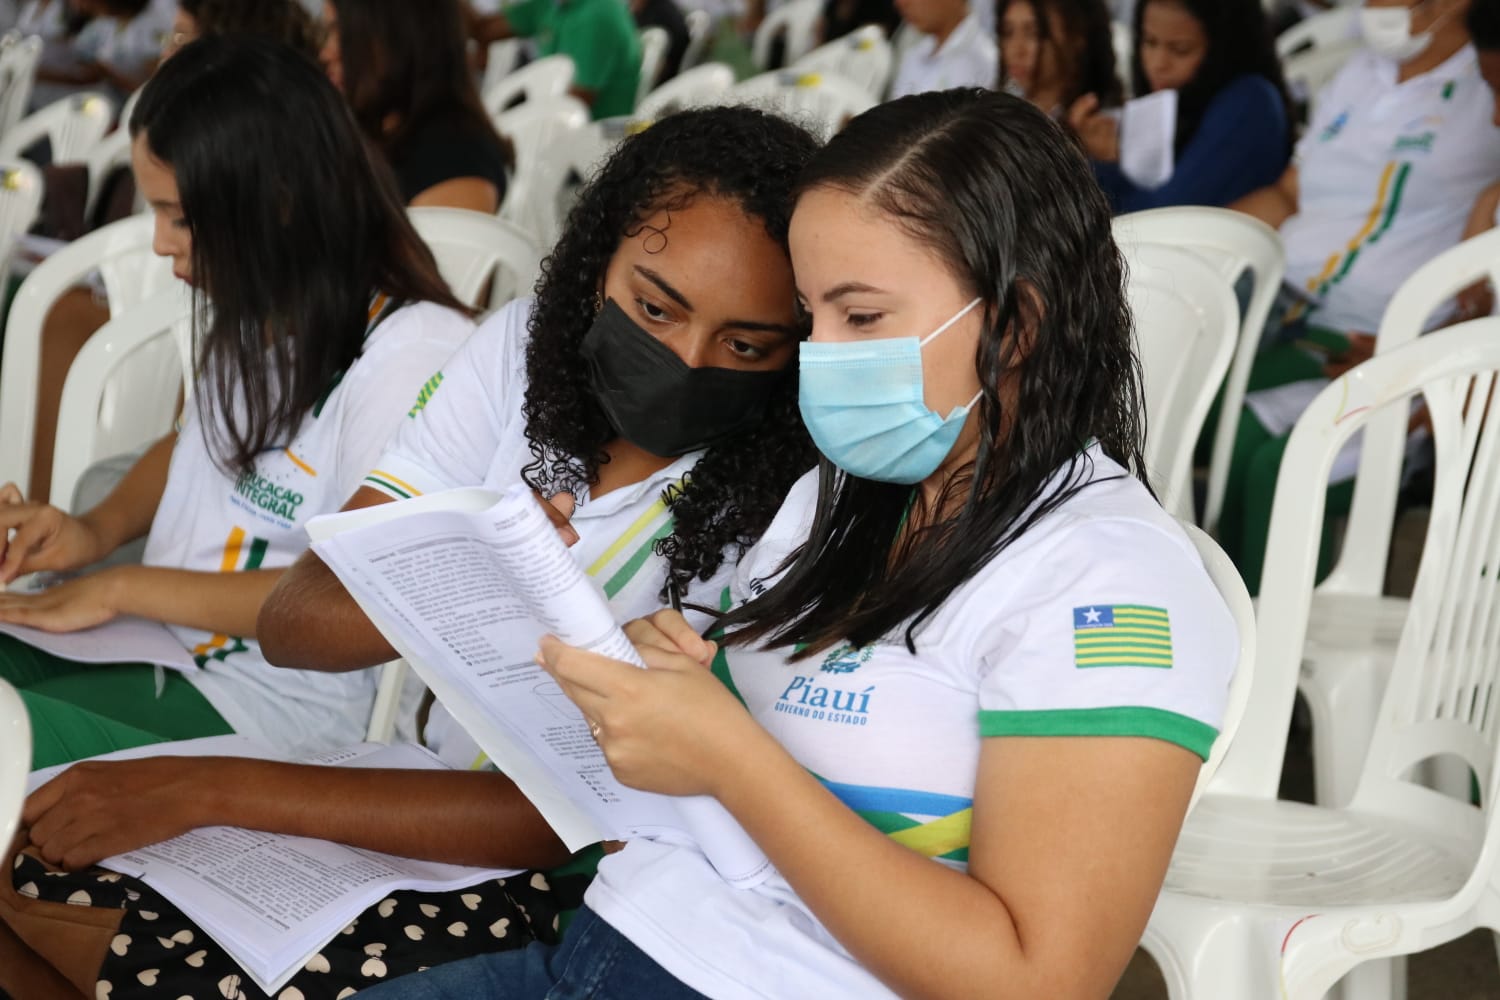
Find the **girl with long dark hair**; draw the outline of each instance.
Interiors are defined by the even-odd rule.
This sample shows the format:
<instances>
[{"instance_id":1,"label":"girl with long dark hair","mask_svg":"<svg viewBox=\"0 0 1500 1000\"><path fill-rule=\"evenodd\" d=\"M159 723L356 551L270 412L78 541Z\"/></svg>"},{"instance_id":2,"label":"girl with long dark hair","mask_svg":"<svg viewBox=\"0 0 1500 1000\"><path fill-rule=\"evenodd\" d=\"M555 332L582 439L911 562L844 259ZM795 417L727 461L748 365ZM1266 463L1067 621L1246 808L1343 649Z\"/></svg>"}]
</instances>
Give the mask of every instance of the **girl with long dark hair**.
<instances>
[{"instance_id":1,"label":"girl with long dark hair","mask_svg":"<svg viewBox=\"0 0 1500 1000\"><path fill-rule=\"evenodd\" d=\"M1073 104L1067 119L1081 139L1116 213L1174 205L1224 206L1278 179L1289 161L1293 137L1290 104L1266 16L1259 0L1143 0L1136 9L1133 25L1136 42L1130 71L1137 96L1175 89L1178 95L1172 175L1158 187L1140 184L1126 176L1119 166L1121 137L1117 119L1100 114L1099 103L1086 96Z\"/></svg>"},{"instance_id":2,"label":"girl with long dark hair","mask_svg":"<svg viewBox=\"0 0 1500 1000\"><path fill-rule=\"evenodd\" d=\"M729 107L682 112L625 141L581 194L537 287L536 298L502 308L414 397L410 418L349 503L358 507L447 488L528 482L564 512L573 555L600 585L620 620L650 613L675 587L700 625L711 619L691 605L720 608L735 564L767 527L792 483L816 461L798 414L794 351L807 326L798 316L786 241L794 181L816 147L804 129L754 109ZM504 775L474 767L478 750L438 704L426 726L427 743L458 771L374 771L204 757L94 763L68 772L32 796L25 813L41 855L72 868L200 826L226 824L329 839L410 857L493 866L537 866L553 870L467 888L464 893L409 895L365 914L321 953L329 971L304 973L291 984L309 996L328 996L459 955L556 940L558 911L576 904L598 852L572 861L547 825ZM396 655L319 560L310 555L291 570L269 600L258 627L271 661L295 667L343 671L385 662ZM159 970L165 998L240 971L211 942L196 970L184 965L185 954L146 951L105 960L117 994L145 968ZM146 887L129 886L149 902L126 906L192 926ZM365 945L380 945L379 972L368 972ZM464 941L445 930L456 919L472 929ZM42 878L50 894L70 880Z\"/></svg>"},{"instance_id":3,"label":"girl with long dark hair","mask_svg":"<svg viewBox=\"0 0 1500 1000\"><path fill-rule=\"evenodd\" d=\"M671 611L630 626L646 671L544 639L540 657L587 718L615 773L625 784L671 795L714 795L765 852L775 871L754 887L731 887L694 842L634 839L605 859L563 944L447 965L369 990L368 998L641 997L1107 996L1138 942L1159 890L1201 763L1216 735L1236 655L1234 625L1187 538L1141 480L1141 387L1108 210L1071 138L1030 104L1005 94L950 90L893 101L861 115L831 141L805 172L789 235L800 298L813 326L799 359L799 406L824 460L794 488L759 544L739 563L718 647Z\"/></svg>"},{"instance_id":4,"label":"girl with long dark hair","mask_svg":"<svg viewBox=\"0 0 1500 1000\"><path fill-rule=\"evenodd\" d=\"M1103 0L1001 0L999 14L1000 87L1028 100L1059 121L1081 96L1093 94L1104 109L1117 107L1122 101L1122 90L1115 63L1110 14Z\"/></svg>"},{"instance_id":5,"label":"girl with long dark hair","mask_svg":"<svg viewBox=\"0 0 1500 1000\"><path fill-rule=\"evenodd\" d=\"M199 671L167 674L162 691L149 665L91 667L46 655L14 639L0 640L0 675L20 687L34 721L35 767L141 744L236 731L289 751L357 740L374 694L372 681L276 671L261 657L254 624L261 603L281 573L305 547L308 518L339 508L405 414L422 380L467 338L473 324L445 285L339 97L314 64L281 45L253 39L204 39L170 58L144 91L131 121L136 182L156 217L155 251L172 259L174 274L193 285L197 384L179 429L150 448L109 497L80 517L24 500L13 485L0 491L0 553L0 582L37 570L74 571L91 565L125 542L147 535L145 565L114 567L76 577L38 594L0 593L0 620L64 633L129 615L164 622L198 660Z\"/></svg>"},{"instance_id":6,"label":"girl with long dark hair","mask_svg":"<svg viewBox=\"0 0 1500 1000\"><path fill-rule=\"evenodd\" d=\"M403 200L410 205L459 207L493 214L501 204L514 158L510 145L495 130L482 105L468 61L460 0L326 0L322 6L323 45L318 55L331 79L344 95L367 136L383 152L395 174Z\"/></svg>"}]
</instances>

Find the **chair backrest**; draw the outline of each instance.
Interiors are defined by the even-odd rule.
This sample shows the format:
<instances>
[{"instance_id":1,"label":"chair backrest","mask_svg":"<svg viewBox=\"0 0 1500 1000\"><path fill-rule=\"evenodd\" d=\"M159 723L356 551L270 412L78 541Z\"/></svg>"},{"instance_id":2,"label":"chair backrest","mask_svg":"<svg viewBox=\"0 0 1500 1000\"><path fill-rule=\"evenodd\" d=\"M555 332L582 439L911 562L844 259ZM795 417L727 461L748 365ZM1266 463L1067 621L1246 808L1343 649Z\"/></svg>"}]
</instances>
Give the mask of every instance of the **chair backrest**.
<instances>
[{"instance_id":1,"label":"chair backrest","mask_svg":"<svg viewBox=\"0 0 1500 1000\"><path fill-rule=\"evenodd\" d=\"M733 88L735 81L733 69L724 64L715 62L700 65L684 71L656 88L639 102L633 117L638 121L653 121L679 110L717 103Z\"/></svg>"},{"instance_id":2,"label":"chair backrest","mask_svg":"<svg viewBox=\"0 0 1500 1000\"><path fill-rule=\"evenodd\" d=\"M1411 819L1438 809L1440 796L1406 782L1413 765L1439 753L1457 754L1489 787L1499 716L1495 690L1500 657L1500 594L1495 574L1500 558L1500 408L1491 394L1500 365L1500 318L1468 322L1381 354L1331 383L1309 404L1290 435L1276 484L1258 612L1257 649L1259 669L1240 732L1215 780L1213 791L1268 799L1276 796L1308 624L1328 478L1338 452L1352 436L1391 414L1406 424L1410 399L1421 393L1431 416L1437 463L1432 517L1411 605L1352 809L1398 801Z\"/></svg>"},{"instance_id":3,"label":"chair backrest","mask_svg":"<svg viewBox=\"0 0 1500 1000\"><path fill-rule=\"evenodd\" d=\"M44 183L40 172L28 161L18 159L11 161L0 161L0 274L8 275L11 256L17 239L28 231L37 217L44 192Z\"/></svg>"},{"instance_id":4,"label":"chair backrest","mask_svg":"<svg viewBox=\"0 0 1500 1000\"><path fill-rule=\"evenodd\" d=\"M1201 768L1193 796L1193 803L1208 789L1236 736L1253 688L1256 665L1256 622L1254 605L1243 581L1231 560L1206 532L1187 522L1179 522L1197 549L1206 571L1225 602L1235 622L1239 641L1237 665L1231 682L1223 720L1209 756Z\"/></svg>"},{"instance_id":5,"label":"chair backrest","mask_svg":"<svg viewBox=\"0 0 1500 1000\"><path fill-rule=\"evenodd\" d=\"M433 253L442 276L459 299L475 307L494 308L522 294L528 294L539 273L541 256L531 237L510 223L495 216L456 208L420 207L409 209L409 215L416 229ZM488 285L488 295L481 301Z\"/></svg>"},{"instance_id":6,"label":"chair backrest","mask_svg":"<svg viewBox=\"0 0 1500 1000\"><path fill-rule=\"evenodd\" d=\"M484 72L480 84L480 94L486 94L503 79L514 71L519 64L523 50L524 40L517 38L511 38L493 42L488 47Z\"/></svg>"},{"instance_id":7,"label":"chair backrest","mask_svg":"<svg viewBox=\"0 0 1500 1000\"><path fill-rule=\"evenodd\" d=\"M1277 231L1244 213L1219 208L1183 206L1150 210L1116 218L1114 235L1119 243L1146 243L1185 248L1206 259L1232 286L1244 272L1251 274L1253 285L1248 304L1241 317L1239 338L1225 382L1218 424L1215 428L1206 502L1201 524L1211 534L1215 534L1222 509L1232 448L1250 372L1270 312L1286 273L1285 251Z\"/></svg>"},{"instance_id":8,"label":"chair backrest","mask_svg":"<svg viewBox=\"0 0 1500 1000\"><path fill-rule=\"evenodd\" d=\"M131 167L131 138L128 128L123 123L99 141L86 155L84 161L88 169L87 188L84 219L91 220L106 183L121 167L127 170ZM137 190L136 209L140 209L145 205Z\"/></svg>"},{"instance_id":9,"label":"chair backrest","mask_svg":"<svg viewBox=\"0 0 1500 1000\"><path fill-rule=\"evenodd\" d=\"M799 73L795 69L761 74L737 84L726 99L734 102L754 105L799 121L824 142L839 131L848 120L873 106L876 102L861 86L832 73Z\"/></svg>"},{"instance_id":10,"label":"chair backrest","mask_svg":"<svg viewBox=\"0 0 1500 1000\"><path fill-rule=\"evenodd\" d=\"M169 431L176 415L179 392L186 393L191 388L193 356L191 292L180 282L109 321L89 338L68 371L59 408L50 498L59 506L70 502L83 471L100 459L141 448ZM129 383L121 387L117 374L134 357Z\"/></svg>"},{"instance_id":11,"label":"chair backrest","mask_svg":"<svg viewBox=\"0 0 1500 1000\"><path fill-rule=\"evenodd\" d=\"M1338 46L1359 41L1358 16L1356 8L1346 6L1331 9L1303 19L1285 30L1276 38L1275 47L1278 56L1284 61L1294 55L1313 49Z\"/></svg>"},{"instance_id":12,"label":"chair backrest","mask_svg":"<svg viewBox=\"0 0 1500 1000\"><path fill-rule=\"evenodd\" d=\"M33 36L18 39L6 35L6 42L0 49L0 136L4 136L24 117L33 89L36 70L43 48L41 37Z\"/></svg>"},{"instance_id":13,"label":"chair backrest","mask_svg":"<svg viewBox=\"0 0 1500 1000\"><path fill-rule=\"evenodd\" d=\"M1183 520L1192 520L1191 469L1193 452L1202 424L1227 370L1238 334L1238 309L1229 282L1207 263L1188 250L1151 244L1124 244L1120 247L1128 267L1126 292L1134 320L1135 346L1143 374L1147 423L1146 458L1148 478L1166 510Z\"/></svg>"},{"instance_id":14,"label":"chair backrest","mask_svg":"<svg viewBox=\"0 0 1500 1000\"><path fill-rule=\"evenodd\" d=\"M638 104L659 82L665 67L665 61L671 42L670 36L664 27L650 25L639 32L641 55L639 79L635 103Z\"/></svg>"},{"instance_id":15,"label":"chair backrest","mask_svg":"<svg viewBox=\"0 0 1500 1000\"><path fill-rule=\"evenodd\" d=\"M684 52L679 72L689 70L698 66L707 52L713 36L714 22L712 15L708 11L701 9L686 11L684 18L689 34L689 40Z\"/></svg>"},{"instance_id":16,"label":"chair backrest","mask_svg":"<svg viewBox=\"0 0 1500 1000\"><path fill-rule=\"evenodd\" d=\"M893 50L880 25L867 25L843 37L822 45L796 61L791 68L802 73L833 73L861 86L872 99L878 101L883 98L893 70Z\"/></svg>"},{"instance_id":17,"label":"chair backrest","mask_svg":"<svg viewBox=\"0 0 1500 1000\"><path fill-rule=\"evenodd\" d=\"M1333 44L1308 49L1282 60L1283 76L1293 97L1307 104L1309 119L1316 110L1317 99L1324 88L1343 68L1348 61L1363 46L1355 41L1341 44Z\"/></svg>"},{"instance_id":18,"label":"chair backrest","mask_svg":"<svg viewBox=\"0 0 1500 1000\"><path fill-rule=\"evenodd\" d=\"M114 103L101 93L85 92L60 99L24 118L0 137L0 160L13 160L19 158L21 153L44 138L49 140L52 152L51 161L58 164L84 161L108 131L114 117Z\"/></svg>"},{"instance_id":19,"label":"chair backrest","mask_svg":"<svg viewBox=\"0 0 1500 1000\"><path fill-rule=\"evenodd\" d=\"M540 248L550 248L560 231L559 198L571 170L576 134L593 128L588 109L575 98L561 96L544 99L531 100L495 118L497 128L512 140L515 150L516 166L498 213L499 217L514 224L533 237Z\"/></svg>"},{"instance_id":20,"label":"chair backrest","mask_svg":"<svg viewBox=\"0 0 1500 1000\"><path fill-rule=\"evenodd\" d=\"M1393 412L1377 415L1363 434L1352 502L1345 535L1358 543L1343 546L1335 566L1319 586L1319 592L1376 596L1383 592L1391 535L1393 529L1407 439L1406 416ZM1500 230L1491 230L1445 251L1414 272L1400 286L1387 305L1377 334L1376 353L1381 354L1412 342L1457 292L1477 281L1487 279L1500 288Z\"/></svg>"},{"instance_id":21,"label":"chair backrest","mask_svg":"<svg viewBox=\"0 0 1500 1000\"><path fill-rule=\"evenodd\" d=\"M498 80L482 93L482 101L488 114L498 122L498 116L517 102L530 102L566 96L573 83L575 68L570 56L558 54L540 59L514 70Z\"/></svg>"},{"instance_id":22,"label":"chair backrest","mask_svg":"<svg viewBox=\"0 0 1500 1000\"><path fill-rule=\"evenodd\" d=\"M83 282L96 270L101 276L111 313L117 316L147 297L173 284L170 261L156 256L151 249L154 220L140 216L117 221L62 247L37 266L21 285L12 300L6 326L4 353L0 358L0 481L13 481L29 496L43 325L50 311L64 292Z\"/></svg>"},{"instance_id":23,"label":"chair backrest","mask_svg":"<svg viewBox=\"0 0 1500 1000\"><path fill-rule=\"evenodd\" d=\"M779 37L783 39L782 57L785 64L791 64L815 48L817 27L822 15L822 0L792 0L767 14L755 31L752 42L752 60L760 70L769 70L775 40Z\"/></svg>"},{"instance_id":24,"label":"chair backrest","mask_svg":"<svg viewBox=\"0 0 1500 1000\"><path fill-rule=\"evenodd\" d=\"M32 741L28 713L15 688L0 678L0 845L9 845L16 831L25 797L31 759Z\"/></svg>"}]
</instances>

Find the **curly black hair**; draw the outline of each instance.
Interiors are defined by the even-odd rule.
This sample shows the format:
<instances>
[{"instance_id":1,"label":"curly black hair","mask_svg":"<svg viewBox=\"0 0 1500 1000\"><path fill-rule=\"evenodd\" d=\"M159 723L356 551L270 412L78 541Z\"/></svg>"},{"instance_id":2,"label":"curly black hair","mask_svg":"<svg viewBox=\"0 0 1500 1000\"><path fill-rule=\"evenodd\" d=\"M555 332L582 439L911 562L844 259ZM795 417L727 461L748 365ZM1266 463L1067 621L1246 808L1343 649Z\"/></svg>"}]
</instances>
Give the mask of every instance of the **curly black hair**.
<instances>
[{"instance_id":1,"label":"curly black hair","mask_svg":"<svg viewBox=\"0 0 1500 1000\"><path fill-rule=\"evenodd\" d=\"M528 388L523 409L533 460L522 472L529 485L548 496L595 483L600 465L608 460L602 446L618 436L596 399L579 349L595 318L595 302L607 268L622 239L657 211L679 209L702 194L732 199L751 217L762 220L770 237L785 248L797 177L818 146L806 130L781 118L747 107L716 107L675 113L622 143L580 195L551 254L544 260L535 293L526 358ZM682 488L669 488L664 495L674 515L674 533L657 543L657 552L668 560L668 578L684 591L693 579L708 580L731 554L736 559L761 536L795 479L815 464L815 452L797 411L797 379L788 377L772 399L760 426L709 446Z\"/></svg>"}]
</instances>

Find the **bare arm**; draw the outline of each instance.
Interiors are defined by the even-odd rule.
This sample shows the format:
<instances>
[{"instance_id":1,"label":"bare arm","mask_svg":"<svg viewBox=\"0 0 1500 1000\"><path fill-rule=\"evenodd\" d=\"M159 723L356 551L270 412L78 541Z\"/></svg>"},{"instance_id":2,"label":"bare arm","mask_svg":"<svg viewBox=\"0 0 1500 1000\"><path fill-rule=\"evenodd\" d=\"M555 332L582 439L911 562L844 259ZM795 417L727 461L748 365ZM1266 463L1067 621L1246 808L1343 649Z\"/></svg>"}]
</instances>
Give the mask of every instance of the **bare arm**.
<instances>
[{"instance_id":1,"label":"bare arm","mask_svg":"<svg viewBox=\"0 0 1500 1000\"><path fill-rule=\"evenodd\" d=\"M310 549L287 569L263 603L256 631L263 655L274 665L290 668L342 672L366 668L393 660L398 656L328 567ZM370 487L361 487L343 509L350 510L391 502L390 497Z\"/></svg>"},{"instance_id":2,"label":"bare arm","mask_svg":"<svg viewBox=\"0 0 1500 1000\"><path fill-rule=\"evenodd\" d=\"M475 18L472 28L473 37L483 46L493 42L515 37L516 33L503 13L497 13Z\"/></svg>"},{"instance_id":3,"label":"bare arm","mask_svg":"<svg viewBox=\"0 0 1500 1000\"><path fill-rule=\"evenodd\" d=\"M493 772L404 771L289 764L234 758L161 757L119 762L86 762L76 765L28 797L21 820L46 860L74 869L206 825L232 825L291 835L315 837L408 857L492 867L552 867L569 855L540 815L507 777Z\"/></svg>"},{"instance_id":4,"label":"bare arm","mask_svg":"<svg viewBox=\"0 0 1500 1000\"><path fill-rule=\"evenodd\" d=\"M1298 169L1294 163L1287 169L1276 183L1253 192L1228 206L1233 209L1255 217L1276 229L1298 211L1299 197L1299 184Z\"/></svg>"}]
</instances>

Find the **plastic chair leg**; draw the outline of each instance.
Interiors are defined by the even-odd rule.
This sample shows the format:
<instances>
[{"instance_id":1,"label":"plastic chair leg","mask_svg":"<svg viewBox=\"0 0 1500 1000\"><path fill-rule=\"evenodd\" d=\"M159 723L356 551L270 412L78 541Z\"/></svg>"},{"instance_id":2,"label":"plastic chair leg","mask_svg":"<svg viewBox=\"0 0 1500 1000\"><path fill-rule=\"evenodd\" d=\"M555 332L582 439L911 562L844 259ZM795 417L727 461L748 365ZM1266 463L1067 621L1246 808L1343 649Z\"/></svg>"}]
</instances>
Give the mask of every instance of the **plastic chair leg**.
<instances>
[{"instance_id":1,"label":"plastic chair leg","mask_svg":"<svg viewBox=\"0 0 1500 1000\"><path fill-rule=\"evenodd\" d=\"M1353 796L1374 729L1387 678L1387 672L1368 662L1350 663L1312 663L1304 668L1304 680L1299 686L1307 701L1313 721L1312 737L1316 803L1322 806L1336 808L1347 805Z\"/></svg>"}]
</instances>

